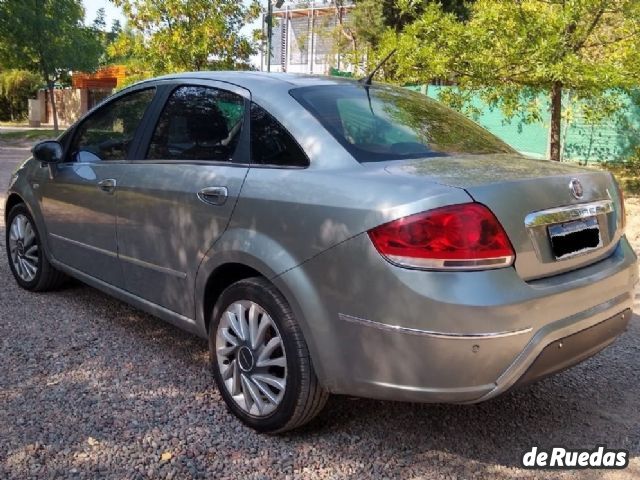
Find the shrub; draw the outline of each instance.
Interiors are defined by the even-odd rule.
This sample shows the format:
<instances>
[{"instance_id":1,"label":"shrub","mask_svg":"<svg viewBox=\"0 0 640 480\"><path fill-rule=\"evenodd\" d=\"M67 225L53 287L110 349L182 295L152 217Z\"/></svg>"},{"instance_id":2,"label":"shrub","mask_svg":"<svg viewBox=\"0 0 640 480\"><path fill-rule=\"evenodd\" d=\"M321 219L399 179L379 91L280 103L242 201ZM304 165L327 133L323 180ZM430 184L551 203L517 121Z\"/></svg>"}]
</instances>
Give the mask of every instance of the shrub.
<instances>
[{"instance_id":1,"label":"shrub","mask_svg":"<svg viewBox=\"0 0 640 480\"><path fill-rule=\"evenodd\" d=\"M39 87L43 84L39 75L23 70L7 70L0 73L0 120L8 120L15 121L24 119L28 113L28 104L27 100L35 96Z\"/></svg>"}]
</instances>

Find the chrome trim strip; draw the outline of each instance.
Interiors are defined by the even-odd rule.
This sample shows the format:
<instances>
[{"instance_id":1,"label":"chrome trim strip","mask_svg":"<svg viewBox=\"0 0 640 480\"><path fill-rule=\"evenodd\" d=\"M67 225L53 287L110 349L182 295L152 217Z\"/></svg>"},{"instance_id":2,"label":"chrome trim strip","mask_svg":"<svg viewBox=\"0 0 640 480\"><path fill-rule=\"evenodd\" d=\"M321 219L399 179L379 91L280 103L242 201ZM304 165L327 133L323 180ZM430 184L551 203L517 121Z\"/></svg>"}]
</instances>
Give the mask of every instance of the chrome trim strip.
<instances>
[{"instance_id":1,"label":"chrome trim strip","mask_svg":"<svg viewBox=\"0 0 640 480\"><path fill-rule=\"evenodd\" d=\"M500 338L529 333L532 331L532 327L515 330L498 332L465 334L445 332L440 332L390 325L341 313L337 314L341 320L348 322L362 325L396 333L400 333L438 338L451 339L459 339L466 340L470 339L477 340Z\"/></svg>"},{"instance_id":2,"label":"chrome trim strip","mask_svg":"<svg viewBox=\"0 0 640 480\"><path fill-rule=\"evenodd\" d=\"M53 233L49 233L49 236L62 241L70 243L77 246L81 247L112 257L118 257L117 252L115 252L97 247L90 245L58 235Z\"/></svg>"},{"instance_id":3,"label":"chrome trim strip","mask_svg":"<svg viewBox=\"0 0 640 480\"><path fill-rule=\"evenodd\" d=\"M446 395L450 394L469 393L474 393L480 391L490 391L496 387L495 383L481 385L477 385L469 387L439 388L417 387L408 385L404 385L378 381L368 381L369 384L391 389L412 392L434 394L442 394Z\"/></svg>"},{"instance_id":4,"label":"chrome trim strip","mask_svg":"<svg viewBox=\"0 0 640 480\"><path fill-rule=\"evenodd\" d=\"M484 259L471 260L431 259L399 256L395 255L382 255L391 263L399 267L431 270L450 271L464 271L483 270L508 267L513 263L514 256L493 257Z\"/></svg>"},{"instance_id":5,"label":"chrome trim strip","mask_svg":"<svg viewBox=\"0 0 640 480\"><path fill-rule=\"evenodd\" d=\"M177 271L167 267L160 266L138 259L120 254L119 257L120 259L129 263L161 273L173 276L181 279L185 279L188 275L184 272Z\"/></svg>"},{"instance_id":6,"label":"chrome trim strip","mask_svg":"<svg viewBox=\"0 0 640 480\"><path fill-rule=\"evenodd\" d=\"M606 214L614 211L613 200L599 201L569 206L555 208L531 213L525 217L525 226L529 228L533 227L542 226L596 216L602 214Z\"/></svg>"}]
</instances>

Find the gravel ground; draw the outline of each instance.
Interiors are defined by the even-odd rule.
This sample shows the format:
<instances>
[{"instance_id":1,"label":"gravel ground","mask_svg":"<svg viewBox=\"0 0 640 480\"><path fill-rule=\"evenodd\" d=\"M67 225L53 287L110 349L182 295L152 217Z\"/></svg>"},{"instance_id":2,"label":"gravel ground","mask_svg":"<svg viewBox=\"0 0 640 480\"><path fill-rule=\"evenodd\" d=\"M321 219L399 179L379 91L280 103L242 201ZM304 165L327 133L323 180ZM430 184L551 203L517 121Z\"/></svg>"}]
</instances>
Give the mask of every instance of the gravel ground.
<instances>
[{"instance_id":1,"label":"gravel ground","mask_svg":"<svg viewBox=\"0 0 640 480\"><path fill-rule=\"evenodd\" d=\"M640 478L640 318L635 314L629 331L614 346L584 364L532 386L506 394L488 403L469 406L419 405L333 397L320 417L302 430L279 437L260 435L240 425L226 410L207 370L207 343L79 283L54 293L34 294L18 289L11 276L4 253L4 227L0 222L0 478L343 478L347 479L382 478L570 478L578 472L530 471L519 468L522 453L534 445L593 448L598 443L631 451L631 465L624 471L580 471L579 477L613 479ZM0 185L6 185L12 168L29 153L27 149L0 146ZM640 201L631 201L629 217L640 218ZM636 312L640 312L640 294L636 295Z\"/></svg>"}]
</instances>

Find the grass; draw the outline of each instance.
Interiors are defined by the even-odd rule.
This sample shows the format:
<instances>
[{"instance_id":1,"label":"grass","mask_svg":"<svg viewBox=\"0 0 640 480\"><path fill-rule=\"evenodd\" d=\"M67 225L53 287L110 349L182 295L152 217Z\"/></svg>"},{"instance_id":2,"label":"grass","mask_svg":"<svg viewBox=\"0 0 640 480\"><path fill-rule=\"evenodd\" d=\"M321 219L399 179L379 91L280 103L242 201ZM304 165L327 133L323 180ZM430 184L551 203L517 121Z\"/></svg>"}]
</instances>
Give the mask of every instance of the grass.
<instances>
[{"instance_id":1,"label":"grass","mask_svg":"<svg viewBox=\"0 0 640 480\"><path fill-rule=\"evenodd\" d=\"M32 130L25 130L6 132L0 132L0 141L21 141L19 140L29 141L47 139L52 139L58 136L53 130L48 130L34 129Z\"/></svg>"},{"instance_id":2,"label":"grass","mask_svg":"<svg viewBox=\"0 0 640 480\"><path fill-rule=\"evenodd\" d=\"M29 122L25 119L21 120L11 121L0 121L0 127L27 127Z\"/></svg>"}]
</instances>

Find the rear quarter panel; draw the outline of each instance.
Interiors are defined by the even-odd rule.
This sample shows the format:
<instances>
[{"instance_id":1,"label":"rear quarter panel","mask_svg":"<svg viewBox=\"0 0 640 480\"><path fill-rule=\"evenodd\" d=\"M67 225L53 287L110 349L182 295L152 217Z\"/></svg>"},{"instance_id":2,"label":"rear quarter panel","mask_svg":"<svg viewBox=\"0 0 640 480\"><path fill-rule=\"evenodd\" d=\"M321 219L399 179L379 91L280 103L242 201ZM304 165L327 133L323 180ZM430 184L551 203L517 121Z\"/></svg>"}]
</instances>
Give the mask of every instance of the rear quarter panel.
<instances>
[{"instance_id":1,"label":"rear quarter panel","mask_svg":"<svg viewBox=\"0 0 640 480\"><path fill-rule=\"evenodd\" d=\"M463 190L434 184L420 180L409 181L388 175L383 170L371 171L357 165L349 169L323 169L312 165L308 169L250 168L228 228L206 255L199 269L196 290L196 298L203 298L207 277L218 267L226 263L239 262L254 268L266 277L272 279L329 249L378 225L397 218L444 205L468 202L470 198ZM202 301L196 313L199 323L205 323Z\"/></svg>"}]
</instances>

